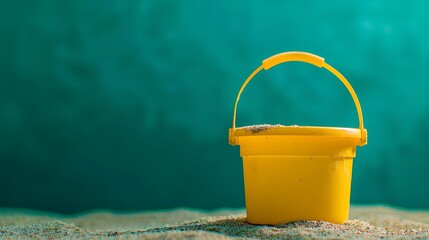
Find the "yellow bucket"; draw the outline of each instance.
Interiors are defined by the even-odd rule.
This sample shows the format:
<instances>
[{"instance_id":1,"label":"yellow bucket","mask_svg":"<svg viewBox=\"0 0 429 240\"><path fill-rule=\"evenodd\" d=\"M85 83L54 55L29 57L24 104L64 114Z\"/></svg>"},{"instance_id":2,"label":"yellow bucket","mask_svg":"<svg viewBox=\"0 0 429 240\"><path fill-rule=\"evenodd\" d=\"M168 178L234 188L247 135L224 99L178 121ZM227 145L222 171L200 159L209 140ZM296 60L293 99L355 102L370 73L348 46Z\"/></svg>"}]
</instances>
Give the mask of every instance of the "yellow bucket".
<instances>
[{"instance_id":1,"label":"yellow bucket","mask_svg":"<svg viewBox=\"0 0 429 240\"><path fill-rule=\"evenodd\" d=\"M232 128L229 129L229 144L240 146L240 154L243 160L244 179L246 203L247 221L253 224L267 224L272 225L301 220L321 220L341 224L348 220L353 159L356 154L356 146L367 145L367 132L364 126L362 113L359 101L352 87L342 74L325 62L323 58L309 53L301 52L285 52L273 56L263 61L261 66L256 69L247 79L239 91L234 108ZM350 93L353 99L357 110L359 121L359 128L345 128L301 126L264 125L236 128L236 114L237 106L241 93L252 78L263 69L267 70L275 65L292 61L305 62L328 70L341 80Z\"/></svg>"}]
</instances>

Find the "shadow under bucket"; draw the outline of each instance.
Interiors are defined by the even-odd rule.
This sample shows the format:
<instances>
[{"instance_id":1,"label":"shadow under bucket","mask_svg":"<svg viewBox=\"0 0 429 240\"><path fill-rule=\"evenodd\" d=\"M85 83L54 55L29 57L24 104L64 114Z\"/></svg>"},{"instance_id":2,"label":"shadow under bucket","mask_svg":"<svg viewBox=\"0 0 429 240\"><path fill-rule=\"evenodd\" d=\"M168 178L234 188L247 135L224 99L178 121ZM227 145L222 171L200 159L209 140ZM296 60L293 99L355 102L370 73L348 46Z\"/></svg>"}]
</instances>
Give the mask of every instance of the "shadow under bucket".
<instances>
[{"instance_id":1,"label":"shadow under bucket","mask_svg":"<svg viewBox=\"0 0 429 240\"><path fill-rule=\"evenodd\" d=\"M258 224L279 224L301 220L321 220L336 223L343 223L348 220L353 159L356 154L356 146L367 145L367 132L364 128L361 108L357 97L353 89L346 79L337 71L325 62L323 58L305 52L286 52L268 58L250 75L241 88L236 99L233 118L233 125L229 132L229 144L240 146L240 154L243 160L243 164L247 219L249 223ZM240 95L248 83L263 67L265 71L281 62L298 61L309 63L319 67L324 67L340 79L348 89L355 103L359 119L359 128L350 128L270 125L261 125L235 128L236 111Z\"/></svg>"}]
</instances>

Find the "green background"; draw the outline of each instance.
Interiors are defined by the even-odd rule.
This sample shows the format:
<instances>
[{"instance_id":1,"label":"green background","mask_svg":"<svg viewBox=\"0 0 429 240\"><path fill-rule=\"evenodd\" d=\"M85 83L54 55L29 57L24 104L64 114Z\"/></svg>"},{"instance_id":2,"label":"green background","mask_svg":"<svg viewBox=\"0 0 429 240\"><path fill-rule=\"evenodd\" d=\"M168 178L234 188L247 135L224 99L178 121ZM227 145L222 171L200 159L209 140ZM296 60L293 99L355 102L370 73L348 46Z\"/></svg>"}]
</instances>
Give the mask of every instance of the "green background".
<instances>
[{"instance_id":1,"label":"green background","mask_svg":"<svg viewBox=\"0 0 429 240\"><path fill-rule=\"evenodd\" d=\"M69 213L92 209L139 210L179 207L205 208L230 207L244 207L243 178L239 148L227 145L227 130L231 126L233 105L237 92L247 76L266 58L280 52L296 50L310 52L322 56L348 78L360 98L369 139L368 145L358 150L353 169L352 204L381 203L413 208L429 208L429 158L428 153L429 117L427 65L429 61L429 7L427 1L392 2L388 1L236 1L160 0L154 1L18 0L0 1L0 207L18 207ZM301 63L288 63L260 73L243 93L238 110L238 125L265 123L358 127L357 115L351 98L339 81L325 70Z\"/></svg>"}]
</instances>

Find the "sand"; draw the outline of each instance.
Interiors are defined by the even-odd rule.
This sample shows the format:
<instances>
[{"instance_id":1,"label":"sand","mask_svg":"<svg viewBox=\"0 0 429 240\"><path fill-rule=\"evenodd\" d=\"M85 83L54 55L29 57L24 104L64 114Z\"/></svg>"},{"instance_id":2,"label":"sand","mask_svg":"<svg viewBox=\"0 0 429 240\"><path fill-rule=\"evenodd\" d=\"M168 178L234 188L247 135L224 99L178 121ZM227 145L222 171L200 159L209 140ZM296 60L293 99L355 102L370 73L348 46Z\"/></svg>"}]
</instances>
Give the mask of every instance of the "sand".
<instances>
[{"instance_id":1,"label":"sand","mask_svg":"<svg viewBox=\"0 0 429 240\"><path fill-rule=\"evenodd\" d=\"M239 129L245 129L253 133L257 133L262 132L271 128L276 127L283 126L285 125L275 124L277 125L263 124L258 124L260 125L256 125L246 126L238 128ZM292 126L296 126L298 125L294 125Z\"/></svg>"},{"instance_id":2,"label":"sand","mask_svg":"<svg viewBox=\"0 0 429 240\"><path fill-rule=\"evenodd\" d=\"M381 238L392 239L415 238L429 238L429 212L400 210L383 206L359 207L355 206L351 208L350 219L347 223L341 225L320 221L303 221L274 226L252 225L245 222L244 210L230 210L204 211L188 209L178 209L167 211L136 213L127 213L95 212L72 216L65 216L48 213L6 209L0 210L0 239L26 239L30 238L47 239L74 239L78 238L91 239L180 239L188 238L197 239L332 239L376 239Z\"/></svg>"}]
</instances>

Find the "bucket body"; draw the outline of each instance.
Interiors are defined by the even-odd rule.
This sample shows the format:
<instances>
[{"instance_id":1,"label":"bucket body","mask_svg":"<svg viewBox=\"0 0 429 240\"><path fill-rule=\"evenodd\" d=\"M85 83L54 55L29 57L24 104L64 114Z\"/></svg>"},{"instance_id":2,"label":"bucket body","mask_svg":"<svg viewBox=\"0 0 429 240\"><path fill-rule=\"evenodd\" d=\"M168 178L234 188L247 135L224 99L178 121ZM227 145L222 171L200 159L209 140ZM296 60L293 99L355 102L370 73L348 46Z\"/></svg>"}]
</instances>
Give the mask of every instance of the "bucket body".
<instances>
[{"instance_id":1,"label":"bucket body","mask_svg":"<svg viewBox=\"0 0 429 240\"><path fill-rule=\"evenodd\" d=\"M348 219L353 160L356 150L357 140L352 138L333 136L317 136L263 135L251 136L241 136L239 142L243 164L247 219L249 223L258 224L269 224L273 225L302 220L322 220L337 223L344 223Z\"/></svg>"}]
</instances>

